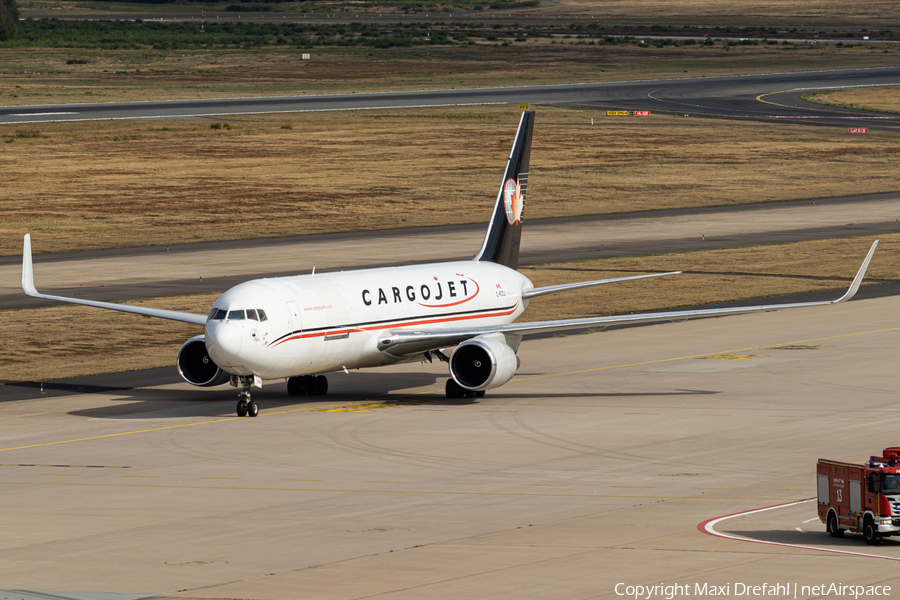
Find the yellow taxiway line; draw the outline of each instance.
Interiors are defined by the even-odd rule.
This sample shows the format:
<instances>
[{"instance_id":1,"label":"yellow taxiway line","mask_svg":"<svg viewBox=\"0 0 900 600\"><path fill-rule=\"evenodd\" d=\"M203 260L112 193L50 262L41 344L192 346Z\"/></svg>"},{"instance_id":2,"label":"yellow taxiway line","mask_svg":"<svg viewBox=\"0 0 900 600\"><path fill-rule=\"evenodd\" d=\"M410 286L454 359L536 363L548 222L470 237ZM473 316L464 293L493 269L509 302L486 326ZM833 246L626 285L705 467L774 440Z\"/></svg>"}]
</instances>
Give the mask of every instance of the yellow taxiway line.
<instances>
[{"instance_id":1,"label":"yellow taxiway line","mask_svg":"<svg viewBox=\"0 0 900 600\"><path fill-rule=\"evenodd\" d=\"M629 363L513 379L509 384L548 378L568 376L615 369L664 363L719 355L727 353L735 353L828 340L898 331L900 327L889 328L845 334L774 344L769 344L731 350ZM0 452L4 452L96 440L191 427L231 422L247 418L234 416L226 418L173 425L78 438L4 448L0 448ZM330 406L305 407L276 411L267 411L259 416L271 417L306 411L339 411L343 406L349 411L361 411L359 404L343 404L336 402ZM400 399L364 404L367 409L397 406ZM681 409L702 410L721 410L715 407L676 407ZM755 410L778 411L771 408L745 409L729 407L725 410ZM415 396L438 393L434 389L410 395ZM786 409L797 412L809 412L804 409ZM848 412L837 410L815 411L818 412ZM879 413L900 411L892 411L878 410ZM652 408L631 406L627 408ZM855 413L866 412L853 409ZM610 408L608 405L601 408Z\"/></svg>"}]
</instances>

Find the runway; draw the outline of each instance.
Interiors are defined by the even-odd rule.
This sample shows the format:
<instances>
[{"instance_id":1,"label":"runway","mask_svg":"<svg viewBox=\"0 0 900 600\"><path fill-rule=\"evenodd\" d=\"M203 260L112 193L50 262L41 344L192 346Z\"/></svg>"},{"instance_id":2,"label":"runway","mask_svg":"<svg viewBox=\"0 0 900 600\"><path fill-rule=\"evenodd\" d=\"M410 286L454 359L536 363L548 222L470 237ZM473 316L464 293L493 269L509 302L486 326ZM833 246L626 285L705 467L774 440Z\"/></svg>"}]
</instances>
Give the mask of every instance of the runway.
<instances>
[{"instance_id":1,"label":"runway","mask_svg":"<svg viewBox=\"0 0 900 600\"><path fill-rule=\"evenodd\" d=\"M37 288L46 293L109 301L221 291L249 279L308 273L315 267L317 272L470 258L478 251L484 235L484 222L471 225L395 230L195 244L169 248L157 247L34 255ZM538 220L530 221L523 231L521 263L525 265L609 257L664 253L900 232L900 193L722 207ZM0 310L51 305L25 296L21 291L21 256L0 258ZM34 239L34 252L40 252L41 239Z\"/></svg>"},{"instance_id":2,"label":"runway","mask_svg":"<svg viewBox=\"0 0 900 600\"><path fill-rule=\"evenodd\" d=\"M124 387L55 390L18 387L0 422L0 492L3 500L0 581L10 589L119 593L131 598L164 594L178 598L561 598L615 597L616 584L758 584L777 582L898 585L900 576L881 559L722 539L699 532L697 525L711 518L814 496L816 458L860 460L893 444L900 419L894 368L900 356L894 297L810 309L723 318L526 342L520 351L522 365L514 381L476 401L448 401L439 393L446 374L441 365L411 365L333 376L326 401L290 402L278 384L257 393L264 411L258 419L233 419L234 389L196 389L157 381L143 387L140 372ZM814 504L724 522L718 530L743 538L810 545L900 558L900 543L892 540L872 549L852 534L835 541L814 521ZM102 377L82 380L96 387Z\"/></svg>"},{"instance_id":3,"label":"runway","mask_svg":"<svg viewBox=\"0 0 900 600\"><path fill-rule=\"evenodd\" d=\"M332 95L120 103L24 106L0 108L0 124L118 119L168 119L209 116L284 113L311 111L354 110L503 103L524 104L561 104L605 110L648 110L670 114L772 121L791 119L807 123L859 127L887 130L900 130L900 119L893 115L828 107L802 102L798 97L803 91L860 86L900 84L900 67L881 68L638 81L496 88Z\"/></svg>"}]
</instances>

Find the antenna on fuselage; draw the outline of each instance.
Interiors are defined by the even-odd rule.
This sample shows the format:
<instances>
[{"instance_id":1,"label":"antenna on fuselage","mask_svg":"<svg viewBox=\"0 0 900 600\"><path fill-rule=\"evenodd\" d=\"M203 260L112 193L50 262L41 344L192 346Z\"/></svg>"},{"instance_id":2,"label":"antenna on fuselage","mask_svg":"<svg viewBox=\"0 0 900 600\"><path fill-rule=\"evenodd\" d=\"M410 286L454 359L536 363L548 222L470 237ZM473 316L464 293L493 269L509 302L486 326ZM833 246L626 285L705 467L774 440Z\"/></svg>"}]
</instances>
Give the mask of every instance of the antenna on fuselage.
<instances>
[{"instance_id":1,"label":"antenna on fuselage","mask_svg":"<svg viewBox=\"0 0 900 600\"><path fill-rule=\"evenodd\" d=\"M311 273L311 276L315 274L315 269L316 267L314 266Z\"/></svg>"}]
</instances>

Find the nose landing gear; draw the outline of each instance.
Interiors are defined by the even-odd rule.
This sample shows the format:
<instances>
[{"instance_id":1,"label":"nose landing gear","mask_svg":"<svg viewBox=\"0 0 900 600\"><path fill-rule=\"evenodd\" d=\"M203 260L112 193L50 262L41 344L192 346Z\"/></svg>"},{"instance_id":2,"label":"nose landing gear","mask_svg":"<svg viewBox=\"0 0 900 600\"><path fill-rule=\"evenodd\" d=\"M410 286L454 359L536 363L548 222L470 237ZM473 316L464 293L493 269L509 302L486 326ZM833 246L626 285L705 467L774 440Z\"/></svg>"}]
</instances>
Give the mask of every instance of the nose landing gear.
<instances>
[{"instance_id":1,"label":"nose landing gear","mask_svg":"<svg viewBox=\"0 0 900 600\"><path fill-rule=\"evenodd\" d=\"M238 395L239 397L236 408L237 417L242 417L246 416L255 417L259 415L259 409L256 401L252 400L250 392L250 388L254 381L254 377L243 376L237 377L243 389Z\"/></svg>"}]
</instances>

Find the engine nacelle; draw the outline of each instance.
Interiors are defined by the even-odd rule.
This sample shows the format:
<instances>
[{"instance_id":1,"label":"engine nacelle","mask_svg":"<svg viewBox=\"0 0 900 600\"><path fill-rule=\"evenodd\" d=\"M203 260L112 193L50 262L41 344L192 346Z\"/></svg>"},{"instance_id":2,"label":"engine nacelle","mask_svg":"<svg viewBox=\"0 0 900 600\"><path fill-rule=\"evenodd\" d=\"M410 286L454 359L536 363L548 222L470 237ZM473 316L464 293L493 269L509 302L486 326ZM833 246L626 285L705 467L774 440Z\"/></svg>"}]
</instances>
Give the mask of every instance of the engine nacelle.
<instances>
[{"instance_id":1,"label":"engine nacelle","mask_svg":"<svg viewBox=\"0 0 900 600\"><path fill-rule=\"evenodd\" d=\"M450 358L450 373L459 386L467 390L474 391L486 390L498 387L508 382L514 375L520 362L512 348L502 341L488 336L478 336L462 343L456 347Z\"/></svg>"},{"instance_id":2,"label":"engine nacelle","mask_svg":"<svg viewBox=\"0 0 900 600\"><path fill-rule=\"evenodd\" d=\"M200 335L190 339L182 345L177 354L176 365L182 378L189 383L196 386L206 387L219 385L230 382L230 374L219 368L209 356L205 343L205 335Z\"/></svg>"}]
</instances>

